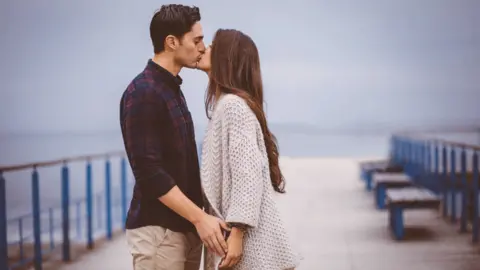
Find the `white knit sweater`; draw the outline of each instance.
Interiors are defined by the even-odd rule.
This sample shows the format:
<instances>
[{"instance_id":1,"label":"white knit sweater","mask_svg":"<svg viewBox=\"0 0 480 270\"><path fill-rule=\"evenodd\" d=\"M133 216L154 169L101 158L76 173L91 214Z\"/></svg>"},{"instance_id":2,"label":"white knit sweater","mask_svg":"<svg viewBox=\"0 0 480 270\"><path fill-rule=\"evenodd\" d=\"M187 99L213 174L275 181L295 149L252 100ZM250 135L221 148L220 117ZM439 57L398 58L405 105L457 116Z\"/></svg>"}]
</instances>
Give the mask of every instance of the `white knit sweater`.
<instances>
[{"instance_id":1,"label":"white knit sweater","mask_svg":"<svg viewBox=\"0 0 480 270\"><path fill-rule=\"evenodd\" d=\"M237 222L246 224L250 226L244 237L244 245L242 258L234 269L239 270L281 270L295 268L298 263L298 258L292 249L288 235L284 227L274 200L274 190L271 184L268 160L263 136L260 125L255 115L242 98L231 94L221 96L216 104L203 141L201 174L203 191L209 208L209 212L229 222ZM219 258L212 254L207 252L205 259L205 270L217 269Z\"/></svg>"}]
</instances>

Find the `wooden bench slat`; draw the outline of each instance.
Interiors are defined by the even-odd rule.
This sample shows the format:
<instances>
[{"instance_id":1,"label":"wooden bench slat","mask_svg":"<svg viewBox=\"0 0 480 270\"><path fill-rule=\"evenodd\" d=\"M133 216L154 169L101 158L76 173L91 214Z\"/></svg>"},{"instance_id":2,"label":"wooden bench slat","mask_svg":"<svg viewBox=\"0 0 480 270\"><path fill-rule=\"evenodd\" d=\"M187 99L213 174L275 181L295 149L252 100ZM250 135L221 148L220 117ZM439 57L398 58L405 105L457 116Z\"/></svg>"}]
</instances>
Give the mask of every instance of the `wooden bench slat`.
<instances>
[{"instance_id":1,"label":"wooden bench slat","mask_svg":"<svg viewBox=\"0 0 480 270\"><path fill-rule=\"evenodd\" d=\"M426 189L414 187L406 187L408 188L403 188L387 190L387 200L394 202L417 202L434 201L438 201L441 199L432 192Z\"/></svg>"},{"instance_id":2,"label":"wooden bench slat","mask_svg":"<svg viewBox=\"0 0 480 270\"><path fill-rule=\"evenodd\" d=\"M391 173L383 172L381 173L375 173L374 172L372 181L375 183L400 183L411 182L412 179L407 175L403 173Z\"/></svg>"},{"instance_id":3,"label":"wooden bench slat","mask_svg":"<svg viewBox=\"0 0 480 270\"><path fill-rule=\"evenodd\" d=\"M387 162L382 162L380 163L373 163L360 165L361 168L365 170L379 170L388 168L390 164Z\"/></svg>"}]
</instances>

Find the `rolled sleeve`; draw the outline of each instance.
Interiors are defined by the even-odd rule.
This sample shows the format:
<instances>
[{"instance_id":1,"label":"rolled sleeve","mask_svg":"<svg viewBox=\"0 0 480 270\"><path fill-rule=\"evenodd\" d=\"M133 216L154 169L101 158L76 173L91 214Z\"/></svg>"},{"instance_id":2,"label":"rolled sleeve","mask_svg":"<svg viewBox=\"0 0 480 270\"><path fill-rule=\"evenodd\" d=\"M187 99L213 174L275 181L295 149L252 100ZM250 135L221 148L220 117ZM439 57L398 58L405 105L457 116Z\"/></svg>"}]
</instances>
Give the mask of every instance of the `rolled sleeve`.
<instances>
[{"instance_id":1,"label":"rolled sleeve","mask_svg":"<svg viewBox=\"0 0 480 270\"><path fill-rule=\"evenodd\" d=\"M141 95L125 95L123 104L124 128L125 145L127 150L134 175L143 197L154 199L161 197L172 189L177 184L169 173L165 170L163 157L164 149L162 149L162 127L158 124L162 122L162 110L165 106L151 93L146 92Z\"/></svg>"}]
</instances>

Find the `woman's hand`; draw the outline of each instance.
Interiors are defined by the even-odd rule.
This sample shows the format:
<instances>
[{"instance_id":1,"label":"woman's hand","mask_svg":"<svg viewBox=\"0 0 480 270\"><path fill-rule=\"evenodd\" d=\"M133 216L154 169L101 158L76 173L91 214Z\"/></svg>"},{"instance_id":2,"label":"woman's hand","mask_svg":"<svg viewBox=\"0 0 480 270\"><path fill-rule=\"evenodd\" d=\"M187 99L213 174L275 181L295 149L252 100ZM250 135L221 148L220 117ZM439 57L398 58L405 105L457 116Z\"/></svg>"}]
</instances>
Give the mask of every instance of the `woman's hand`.
<instances>
[{"instance_id":1,"label":"woman's hand","mask_svg":"<svg viewBox=\"0 0 480 270\"><path fill-rule=\"evenodd\" d=\"M231 231L230 235L227 240L227 246L228 246L227 250L228 250L226 255L222 260L219 266L220 269L225 269L233 267L240 259L243 253L243 240L244 232L234 227Z\"/></svg>"}]
</instances>

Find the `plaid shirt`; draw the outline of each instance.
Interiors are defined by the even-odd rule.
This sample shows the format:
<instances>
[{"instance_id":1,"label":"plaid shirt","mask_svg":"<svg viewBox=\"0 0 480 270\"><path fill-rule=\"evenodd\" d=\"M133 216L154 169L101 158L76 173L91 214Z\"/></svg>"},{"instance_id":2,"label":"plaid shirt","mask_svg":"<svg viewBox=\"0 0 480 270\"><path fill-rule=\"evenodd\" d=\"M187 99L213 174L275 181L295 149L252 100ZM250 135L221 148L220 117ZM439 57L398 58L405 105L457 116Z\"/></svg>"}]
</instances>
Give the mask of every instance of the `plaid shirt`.
<instances>
[{"instance_id":1,"label":"plaid shirt","mask_svg":"<svg viewBox=\"0 0 480 270\"><path fill-rule=\"evenodd\" d=\"M127 230L149 225L157 225L171 230L184 232L196 230L193 225L160 202L158 198L170 191L176 185L190 199L200 207L203 207L197 149L195 139L193 122L180 86L183 80L178 76L174 76L169 72L149 59L146 67L128 86L121 99L120 106L120 120L123 138L127 154L135 179L135 184L126 224Z\"/></svg>"}]
</instances>

